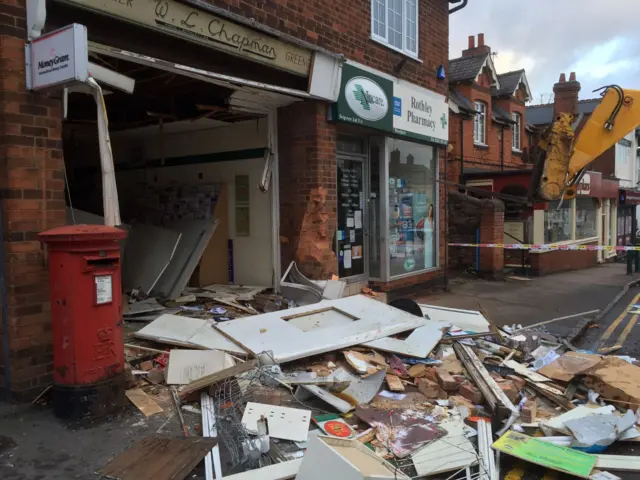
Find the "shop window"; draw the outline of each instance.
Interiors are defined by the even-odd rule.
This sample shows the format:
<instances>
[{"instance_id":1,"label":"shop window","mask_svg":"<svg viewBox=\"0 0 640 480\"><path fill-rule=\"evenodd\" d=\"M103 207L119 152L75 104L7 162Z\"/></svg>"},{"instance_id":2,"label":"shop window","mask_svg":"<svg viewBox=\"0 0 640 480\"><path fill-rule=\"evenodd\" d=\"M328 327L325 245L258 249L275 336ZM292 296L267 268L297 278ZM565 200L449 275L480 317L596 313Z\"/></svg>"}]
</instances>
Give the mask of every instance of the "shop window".
<instances>
[{"instance_id":1,"label":"shop window","mask_svg":"<svg viewBox=\"0 0 640 480\"><path fill-rule=\"evenodd\" d=\"M437 267L437 224L436 151L434 147L390 138L389 143L389 221L389 271L391 278Z\"/></svg>"},{"instance_id":2,"label":"shop window","mask_svg":"<svg viewBox=\"0 0 640 480\"><path fill-rule=\"evenodd\" d=\"M250 236L250 181L248 175L235 175L235 236L244 237Z\"/></svg>"},{"instance_id":3,"label":"shop window","mask_svg":"<svg viewBox=\"0 0 640 480\"><path fill-rule=\"evenodd\" d=\"M486 104L482 102L476 101L475 104L475 108L477 112L474 123L474 143L482 145L486 145L486 114L487 108Z\"/></svg>"},{"instance_id":4,"label":"shop window","mask_svg":"<svg viewBox=\"0 0 640 480\"><path fill-rule=\"evenodd\" d=\"M572 229L573 221L572 217L573 207L573 201L568 201L555 201L549 203L549 207L545 212L545 242L546 244L572 240Z\"/></svg>"},{"instance_id":5,"label":"shop window","mask_svg":"<svg viewBox=\"0 0 640 480\"><path fill-rule=\"evenodd\" d=\"M513 136L512 134L513 142L512 149L517 151L521 151L521 114L514 112L512 115L512 119L514 123L512 126L512 130Z\"/></svg>"},{"instance_id":6,"label":"shop window","mask_svg":"<svg viewBox=\"0 0 640 480\"><path fill-rule=\"evenodd\" d=\"M576 198L576 240L580 240L595 237L597 236L597 209L596 200L592 198Z\"/></svg>"},{"instance_id":7,"label":"shop window","mask_svg":"<svg viewBox=\"0 0 640 480\"><path fill-rule=\"evenodd\" d=\"M400 51L414 57L418 55L418 0L372 0L371 6L372 12L372 38L392 48Z\"/></svg>"}]
</instances>

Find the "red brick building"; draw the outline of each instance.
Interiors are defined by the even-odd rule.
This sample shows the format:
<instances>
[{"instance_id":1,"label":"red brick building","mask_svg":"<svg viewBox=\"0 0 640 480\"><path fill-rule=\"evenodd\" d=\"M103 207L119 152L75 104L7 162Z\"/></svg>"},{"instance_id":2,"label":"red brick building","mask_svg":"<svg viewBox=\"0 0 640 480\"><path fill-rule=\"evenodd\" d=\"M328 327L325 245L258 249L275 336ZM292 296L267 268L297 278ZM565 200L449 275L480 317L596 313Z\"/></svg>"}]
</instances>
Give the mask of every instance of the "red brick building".
<instances>
[{"instance_id":1,"label":"red brick building","mask_svg":"<svg viewBox=\"0 0 640 480\"><path fill-rule=\"evenodd\" d=\"M48 1L30 2L34 9L27 15L25 2L11 0L0 3L0 141L2 168L2 222L5 260L0 373L3 390L18 399L30 399L52 380L52 343L46 255L36 236L39 232L73 221L100 223L103 207L95 102L89 94L70 93L63 109L62 89L33 92L25 84L25 44L27 40L76 22L87 27L90 74L100 82L100 71L116 72L136 82L133 94L103 83L123 223L145 222L165 226L202 214L193 211L193 198L220 205L218 235L228 235L229 244L212 254L234 283L275 285L292 259L309 278L322 279L336 273L350 282L350 294L371 281L387 289L434 280L442 275L444 260L444 191L435 183L444 166L449 121L446 105L447 83L438 79L438 71L448 65L448 13L466 5L466 0L405 1L402 9L386 2L333 1L314 3L292 0L228 1L166 0L158 2L99 2L95 0ZM263 180L263 172L272 179L265 194L254 187Z\"/></svg>"}]
</instances>

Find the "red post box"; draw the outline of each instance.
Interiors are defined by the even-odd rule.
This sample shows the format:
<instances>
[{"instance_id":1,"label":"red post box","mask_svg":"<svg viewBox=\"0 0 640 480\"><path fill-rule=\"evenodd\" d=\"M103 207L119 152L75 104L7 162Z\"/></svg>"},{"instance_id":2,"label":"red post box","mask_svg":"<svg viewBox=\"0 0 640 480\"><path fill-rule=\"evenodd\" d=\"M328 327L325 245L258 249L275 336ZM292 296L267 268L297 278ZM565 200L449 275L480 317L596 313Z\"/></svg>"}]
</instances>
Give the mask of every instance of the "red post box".
<instances>
[{"instance_id":1,"label":"red post box","mask_svg":"<svg viewBox=\"0 0 640 480\"><path fill-rule=\"evenodd\" d=\"M120 251L119 240L126 238L126 232L117 228L98 225L76 225L59 227L39 233L39 240L48 245L52 320L54 377L53 381L54 411L59 417L75 419L107 414L124 404L124 359Z\"/></svg>"}]
</instances>

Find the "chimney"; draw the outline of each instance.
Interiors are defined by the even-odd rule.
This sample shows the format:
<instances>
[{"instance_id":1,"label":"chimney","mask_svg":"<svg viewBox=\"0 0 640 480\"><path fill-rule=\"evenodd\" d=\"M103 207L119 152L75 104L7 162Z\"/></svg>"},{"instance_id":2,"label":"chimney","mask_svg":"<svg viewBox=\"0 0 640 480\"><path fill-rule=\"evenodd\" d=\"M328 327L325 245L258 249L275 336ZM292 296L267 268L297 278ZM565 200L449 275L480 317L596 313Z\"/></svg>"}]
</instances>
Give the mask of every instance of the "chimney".
<instances>
[{"instance_id":1,"label":"chimney","mask_svg":"<svg viewBox=\"0 0 640 480\"><path fill-rule=\"evenodd\" d=\"M476 47L475 40L475 36L469 36L468 50L463 50L462 55L463 57L472 56L491 53L491 48L485 44L485 36L484 33L478 34L478 43Z\"/></svg>"},{"instance_id":2,"label":"chimney","mask_svg":"<svg viewBox=\"0 0 640 480\"><path fill-rule=\"evenodd\" d=\"M554 119L561 113L569 113L577 117L578 109L578 100L581 87L580 83L577 81L575 72L571 72L569 79L567 82L565 73L561 74L558 82L554 86Z\"/></svg>"}]
</instances>

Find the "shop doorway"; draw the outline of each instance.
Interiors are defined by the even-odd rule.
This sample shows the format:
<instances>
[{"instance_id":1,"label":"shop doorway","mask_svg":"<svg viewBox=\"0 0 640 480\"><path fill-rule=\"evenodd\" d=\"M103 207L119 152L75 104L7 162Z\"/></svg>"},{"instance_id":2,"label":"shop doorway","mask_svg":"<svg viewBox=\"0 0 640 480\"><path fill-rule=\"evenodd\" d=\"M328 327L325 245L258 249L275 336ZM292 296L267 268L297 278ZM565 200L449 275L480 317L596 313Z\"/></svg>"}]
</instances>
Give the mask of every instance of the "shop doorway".
<instances>
[{"instance_id":1,"label":"shop doorway","mask_svg":"<svg viewBox=\"0 0 640 480\"><path fill-rule=\"evenodd\" d=\"M368 279L369 271L369 240L370 236L367 203L369 198L368 177L369 173L368 156L368 143L365 138L345 136L339 136L337 144L337 194L338 202L336 240L335 247L338 260L338 267L339 277L353 283Z\"/></svg>"}]
</instances>

